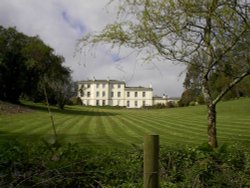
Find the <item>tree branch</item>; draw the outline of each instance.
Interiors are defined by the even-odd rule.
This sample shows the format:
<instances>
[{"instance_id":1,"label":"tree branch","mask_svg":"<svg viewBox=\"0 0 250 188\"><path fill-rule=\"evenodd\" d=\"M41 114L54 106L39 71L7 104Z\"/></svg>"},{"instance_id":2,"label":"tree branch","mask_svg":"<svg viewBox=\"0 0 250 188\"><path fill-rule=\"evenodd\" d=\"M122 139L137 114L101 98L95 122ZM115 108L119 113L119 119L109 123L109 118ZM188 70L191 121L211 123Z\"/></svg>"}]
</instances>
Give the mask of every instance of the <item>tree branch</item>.
<instances>
[{"instance_id":1,"label":"tree branch","mask_svg":"<svg viewBox=\"0 0 250 188\"><path fill-rule=\"evenodd\" d=\"M250 75L250 68L249 70L243 73L238 77L233 80L227 87L223 89L217 97L213 100L213 104L216 105L228 91L229 91L238 83L246 77Z\"/></svg>"}]
</instances>

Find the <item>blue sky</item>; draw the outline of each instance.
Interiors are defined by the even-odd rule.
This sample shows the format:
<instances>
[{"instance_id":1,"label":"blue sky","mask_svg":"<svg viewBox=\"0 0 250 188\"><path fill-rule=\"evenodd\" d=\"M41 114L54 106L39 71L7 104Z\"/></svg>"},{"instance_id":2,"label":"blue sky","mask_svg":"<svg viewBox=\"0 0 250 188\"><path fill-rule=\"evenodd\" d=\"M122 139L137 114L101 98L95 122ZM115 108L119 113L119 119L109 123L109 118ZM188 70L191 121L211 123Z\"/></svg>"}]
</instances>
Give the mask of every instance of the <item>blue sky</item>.
<instances>
[{"instance_id":1,"label":"blue sky","mask_svg":"<svg viewBox=\"0 0 250 188\"><path fill-rule=\"evenodd\" d=\"M62 12L62 16L64 20L68 25L74 29L79 33L79 37L83 36L86 31L86 28L80 20L75 19L70 16L66 10L65 10L63 11Z\"/></svg>"},{"instance_id":2,"label":"blue sky","mask_svg":"<svg viewBox=\"0 0 250 188\"><path fill-rule=\"evenodd\" d=\"M152 84L155 94L159 95L166 94L172 97L180 96L183 90L182 86L184 75L179 76L185 67L167 62L161 62L157 61L149 63L142 62L140 57L128 48L110 50L110 46L106 45L100 46L96 48L86 48L80 51L76 49L79 39L89 32L93 32L100 31L106 24L114 22L116 17L114 6L107 6L109 0L45 0L41 1L37 0L1 0L0 13L0 24L6 27L16 27L19 31L31 36L39 35L44 42L53 48L57 54L64 56L65 60L65 65L71 68L73 72L72 76L74 80L78 80L93 79L94 76L97 79L109 79L125 80L129 86L143 86L147 87Z\"/></svg>"}]
</instances>

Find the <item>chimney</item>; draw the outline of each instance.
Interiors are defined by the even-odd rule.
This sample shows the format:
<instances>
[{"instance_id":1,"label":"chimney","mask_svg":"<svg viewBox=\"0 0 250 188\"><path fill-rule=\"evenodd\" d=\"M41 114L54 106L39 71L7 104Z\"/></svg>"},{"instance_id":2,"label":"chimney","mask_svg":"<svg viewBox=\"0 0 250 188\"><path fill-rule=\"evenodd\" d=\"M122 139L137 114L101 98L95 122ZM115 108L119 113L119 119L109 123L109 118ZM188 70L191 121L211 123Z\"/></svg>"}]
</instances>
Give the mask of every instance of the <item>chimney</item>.
<instances>
[{"instance_id":1,"label":"chimney","mask_svg":"<svg viewBox=\"0 0 250 188\"><path fill-rule=\"evenodd\" d=\"M165 94L164 93L162 98L164 99L167 99L167 95Z\"/></svg>"}]
</instances>

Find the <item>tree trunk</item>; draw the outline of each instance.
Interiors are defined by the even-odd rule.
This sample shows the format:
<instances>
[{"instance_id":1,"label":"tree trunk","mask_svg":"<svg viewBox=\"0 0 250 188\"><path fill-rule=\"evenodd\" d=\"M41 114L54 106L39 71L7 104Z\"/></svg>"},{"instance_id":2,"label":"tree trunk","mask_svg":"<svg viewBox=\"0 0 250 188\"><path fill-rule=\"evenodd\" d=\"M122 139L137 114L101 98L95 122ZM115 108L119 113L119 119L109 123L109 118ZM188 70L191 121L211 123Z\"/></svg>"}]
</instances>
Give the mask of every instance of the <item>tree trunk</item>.
<instances>
[{"instance_id":1,"label":"tree trunk","mask_svg":"<svg viewBox=\"0 0 250 188\"><path fill-rule=\"evenodd\" d=\"M217 137L216 128L216 105L214 104L208 104L208 131L207 129L208 133L208 143L211 147L216 148L218 147Z\"/></svg>"}]
</instances>

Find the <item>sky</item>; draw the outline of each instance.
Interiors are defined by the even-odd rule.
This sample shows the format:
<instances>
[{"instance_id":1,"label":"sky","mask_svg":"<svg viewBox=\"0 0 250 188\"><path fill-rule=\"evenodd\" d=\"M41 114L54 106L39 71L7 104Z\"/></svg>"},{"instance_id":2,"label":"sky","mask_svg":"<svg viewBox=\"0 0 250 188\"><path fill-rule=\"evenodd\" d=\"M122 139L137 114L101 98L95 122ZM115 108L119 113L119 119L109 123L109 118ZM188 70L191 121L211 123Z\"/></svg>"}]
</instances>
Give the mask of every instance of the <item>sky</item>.
<instances>
[{"instance_id":1,"label":"sky","mask_svg":"<svg viewBox=\"0 0 250 188\"><path fill-rule=\"evenodd\" d=\"M114 6L108 4L109 0L18 0L1 0L0 5L0 25L6 27L16 27L17 30L29 36L38 36L48 45L54 49L57 55L62 55L65 59L64 65L71 68L73 80L77 81L89 79L111 79L125 81L128 86L138 86L149 87L151 84L154 90L154 95L160 96L164 94L170 97L180 97L183 91L183 82L185 75L185 66L173 64L167 61L162 62L158 61L144 63L136 54L132 53L127 49L113 49L111 50L109 46L105 45L92 49L88 49L78 50L77 45L81 38L90 32L96 32L101 30L106 25L115 21L116 15Z\"/></svg>"}]
</instances>

